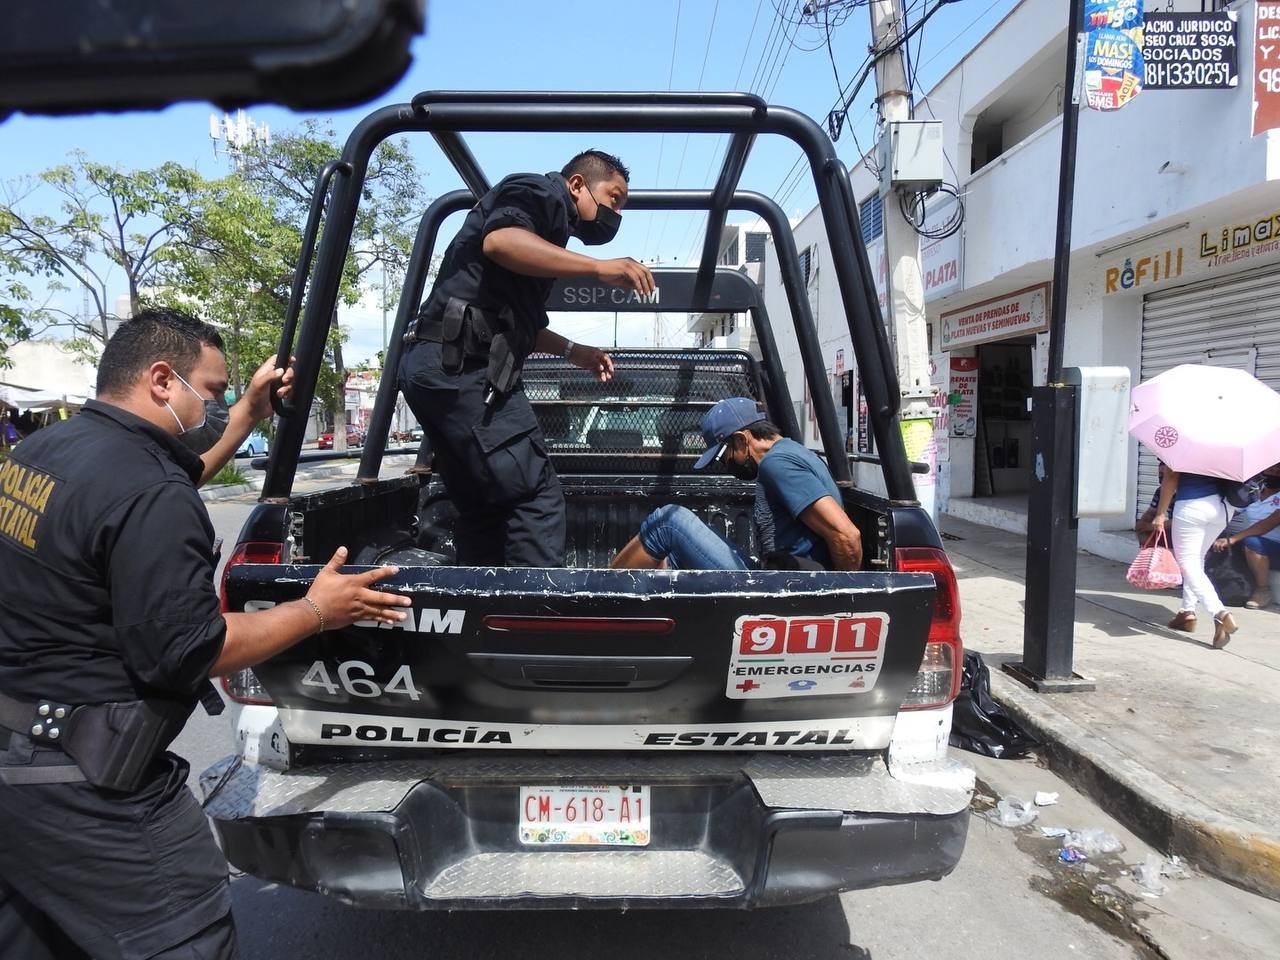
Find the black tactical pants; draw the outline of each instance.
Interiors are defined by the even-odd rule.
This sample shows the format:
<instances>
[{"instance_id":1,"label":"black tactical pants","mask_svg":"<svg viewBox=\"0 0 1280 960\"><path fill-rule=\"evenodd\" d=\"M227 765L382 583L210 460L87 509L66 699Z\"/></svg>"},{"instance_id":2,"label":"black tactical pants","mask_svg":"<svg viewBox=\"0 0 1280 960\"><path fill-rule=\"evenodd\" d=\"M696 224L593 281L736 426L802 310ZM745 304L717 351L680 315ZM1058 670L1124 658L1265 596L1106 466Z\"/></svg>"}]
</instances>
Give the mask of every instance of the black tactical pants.
<instances>
[{"instance_id":1,"label":"black tactical pants","mask_svg":"<svg viewBox=\"0 0 1280 960\"><path fill-rule=\"evenodd\" d=\"M157 763L157 775L137 791L128 794L103 791L82 782L43 784L0 784L0 960L150 960L228 960L237 956L226 863L214 842L204 814L186 785L187 763L170 754ZM0 771L68 762L62 751L34 748L29 738L0 728Z\"/></svg>"},{"instance_id":2,"label":"black tactical pants","mask_svg":"<svg viewBox=\"0 0 1280 960\"><path fill-rule=\"evenodd\" d=\"M486 369L484 361L467 361L459 374L444 373L440 363L441 344L424 340L408 347L401 364L400 384L407 401L429 438L439 472L459 515L454 534L458 564L472 566L557 567L565 565L566 509L561 485L547 457L542 434L530 404L520 387L488 409L483 403Z\"/></svg>"}]
</instances>

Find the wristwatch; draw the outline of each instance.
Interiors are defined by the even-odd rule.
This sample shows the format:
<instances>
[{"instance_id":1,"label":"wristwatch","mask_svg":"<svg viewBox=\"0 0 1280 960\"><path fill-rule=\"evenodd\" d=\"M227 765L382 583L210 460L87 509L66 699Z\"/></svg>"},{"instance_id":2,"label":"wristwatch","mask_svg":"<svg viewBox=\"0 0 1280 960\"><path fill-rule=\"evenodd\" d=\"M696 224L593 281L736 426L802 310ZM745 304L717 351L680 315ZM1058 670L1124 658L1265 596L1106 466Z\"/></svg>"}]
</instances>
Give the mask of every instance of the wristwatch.
<instances>
[{"instance_id":1,"label":"wristwatch","mask_svg":"<svg viewBox=\"0 0 1280 960\"><path fill-rule=\"evenodd\" d=\"M569 359L573 350L577 344L573 341L566 338L565 346L563 352L563 356L565 359Z\"/></svg>"}]
</instances>

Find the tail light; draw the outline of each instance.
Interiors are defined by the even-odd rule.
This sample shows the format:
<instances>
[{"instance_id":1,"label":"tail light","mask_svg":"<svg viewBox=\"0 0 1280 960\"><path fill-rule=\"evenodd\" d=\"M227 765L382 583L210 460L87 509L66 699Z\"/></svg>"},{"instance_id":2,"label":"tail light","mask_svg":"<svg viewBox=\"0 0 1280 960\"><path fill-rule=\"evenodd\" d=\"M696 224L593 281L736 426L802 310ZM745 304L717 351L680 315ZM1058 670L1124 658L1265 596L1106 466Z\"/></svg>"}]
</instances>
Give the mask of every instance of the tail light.
<instances>
[{"instance_id":1,"label":"tail light","mask_svg":"<svg viewBox=\"0 0 1280 960\"><path fill-rule=\"evenodd\" d=\"M927 709L943 706L953 701L959 692L963 668L963 648L959 630L961 615L957 582L950 561L941 549L925 547L906 547L895 550L895 567L899 572L933 573L935 581L935 599L926 648L915 683L904 699L901 709Z\"/></svg>"},{"instance_id":2,"label":"tail light","mask_svg":"<svg viewBox=\"0 0 1280 960\"><path fill-rule=\"evenodd\" d=\"M221 677L221 684L228 697L237 703L249 705L272 705L273 701L254 673L251 668L245 668L235 674Z\"/></svg>"},{"instance_id":3,"label":"tail light","mask_svg":"<svg viewBox=\"0 0 1280 960\"><path fill-rule=\"evenodd\" d=\"M232 567L242 563L277 564L283 561L284 545L280 543L250 541L237 544L227 561L223 570L219 588L221 612L229 612L227 596L227 580ZM236 703L258 705L271 705L273 701L252 670L247 668L233 675L221 677L221 685L228 696Z\"/></svg>"}]
</instances>

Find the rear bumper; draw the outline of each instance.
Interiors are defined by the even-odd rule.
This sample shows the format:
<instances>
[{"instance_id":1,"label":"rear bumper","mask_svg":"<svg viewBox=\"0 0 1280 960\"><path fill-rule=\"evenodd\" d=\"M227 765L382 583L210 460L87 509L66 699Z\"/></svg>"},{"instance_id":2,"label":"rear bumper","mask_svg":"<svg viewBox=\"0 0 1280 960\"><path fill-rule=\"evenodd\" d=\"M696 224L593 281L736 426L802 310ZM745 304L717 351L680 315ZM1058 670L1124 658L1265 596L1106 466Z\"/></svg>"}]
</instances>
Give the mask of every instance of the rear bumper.
<instances>
[{"instance_id":1,"label":"rear bumper","mask_svg":"<svg viewBox=\"0 0 1280 960\"><path fill-rule=\"evenodd\" d=\"M232 864L258 877L331 894L347 902L384 908L449 909L708 907L750 907L802 903L845 890L941 878L957 865L966 840L971 773L958 763L933 764L924 776L906 783L892 778L879 760L862 757L720 757L691 765L689 756L639 764L631 757L623 779L616 759L576 759L566 766L565 758L485 758L484 762L346 764L279 773L255 765L224 762L204 774L207 806ZM652 790L652 842L642 849L520 847L513 824L520 783L648 783Z\"/></svg>"}]
</instances>

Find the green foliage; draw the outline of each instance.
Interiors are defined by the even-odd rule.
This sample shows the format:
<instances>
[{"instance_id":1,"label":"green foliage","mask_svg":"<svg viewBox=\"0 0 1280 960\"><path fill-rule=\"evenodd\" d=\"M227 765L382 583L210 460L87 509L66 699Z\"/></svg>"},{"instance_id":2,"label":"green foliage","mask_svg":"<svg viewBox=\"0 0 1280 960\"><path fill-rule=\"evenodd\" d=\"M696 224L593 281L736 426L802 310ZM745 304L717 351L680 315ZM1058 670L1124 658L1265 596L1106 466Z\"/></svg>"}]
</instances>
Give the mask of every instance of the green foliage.
<instances>
[{"instance_id":1,"label":"green foliage","mask_svg":"<svg viewBox=\"0 0 1280 960\"><path fill-rule=\"evenodd\" d=\"M209 481L209 486L224 485L248 484L249 478L237 468L234 462L228 462Z\"/></svg>"},{"instance_id":2,"label":"green foliage","mask_svg":"<svg viewBox=\"0 0 1280 960\"><path fill-rule=\"evenodd\" d=\"M340 146L330 129L311 119L298 131L275 136L269 144L257 144L247 151L239 168L220 180L205 183L194 204L196 211L187 236L168 251L164 271L168 290L206 305L208 315L226 329L233 384L243 382L262 359L275 353L300 255L301 240L317 176L324 164L340 157ZM425 205L417 169L404 144L384 143L372 158L339 289L339 300L354 305L369 285L366 276L378 265L403 268L414 240L410 227ZM341 410L343 371L341 348L345 338L334 321L329 338L327 364L322 368L315 395L325 410Z\"/></svg>"},{"instance_id":3,"label":"green foliage","mask_svg":"<svg viewBox=\"0 0 1280 960\"><path fill-rule=\"evenodd\" d=\"M66 299L87 297L94 307L88 315L49 306L13 305L27 289L1 293L10 309L21 312L26 336L32 336L58 326L93 360L107 337L109 319L113 313L110 290L116 270L122 274L134 313L141 307L144 287L154 284L166 248L188 223L192 197L202 183L198 174L171 161L149 170L127 170L94 162L79 150L71 155L71 162L43 172L39 177L5 184L0 210L0 253L9 272L43 277L51 295L70 294ZM48 206L37 206L49 192L56 198L56 213L43 212Z\"/></svg>"},{"instance_id":4,"label":"green foliage","mask_svg":"<svg viewBox=\"0 0 1280 960\"><path fill-rule=\"evenodd\" d=\"M320 167L341 154L332 129L310 120L301 129L252 148L235 171L212 181L172 161L147 170L125 170L92 161L84 152L72 153L71 162L46 171L37 178L5 183L0 194L0 368L8 345L58 327L72 350L94 363L107 336L113 294L122 274L134 313L150 301L180 307L215 322L225 334L232 385L239 392L262 360L275 353L300 255L301 238ZM341 303L356 304L375 276L382 288L383 270L401 274L411 249L416 222L426 204L417 169L404 141L382 143L371 159L339 289ZM342 336L335 317L316 395L330 412L342 409ZM91 301L89 315L31 301L37 278L50 291L50 302ZM56 198L56 213L49 214L48 194Z\"/></svg>"}]
</instances>

